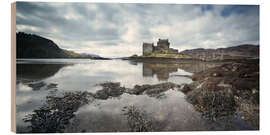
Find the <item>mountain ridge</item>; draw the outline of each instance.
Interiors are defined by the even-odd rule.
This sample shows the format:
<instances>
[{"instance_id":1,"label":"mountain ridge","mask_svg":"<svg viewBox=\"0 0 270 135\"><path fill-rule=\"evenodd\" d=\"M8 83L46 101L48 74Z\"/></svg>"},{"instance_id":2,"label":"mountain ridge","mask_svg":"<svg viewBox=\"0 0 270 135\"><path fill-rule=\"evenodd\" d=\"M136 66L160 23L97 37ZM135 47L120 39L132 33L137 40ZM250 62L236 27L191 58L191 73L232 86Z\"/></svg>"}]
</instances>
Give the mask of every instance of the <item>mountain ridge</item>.
<instances>
[{"instance_id":1,"label":"mountain ridge","mask_svg":"<svg viewBox=\"0 0 270 135\"><path fill-rule=\"evenodd\" d=\"M22 32L18 32L17 34L16 32L16 58L71 58L90 59L107 59L109 58L104 58L97 55L93 55L89 54L85 55L84 54L76 53L76 52L60 48L58 45L51 40L34 34L30 34Z\"/></svg>"},{"instance_id":2,"label":"mountain ridge","mask_svg":"<svg viewBox=\"0 0 270 135\"><path fill-rule=\"evenodd\" d=\"M215 60L234 59L240 59L255 58L259 58L259 45L247 44L240 44L242 45L238 45L225 48L209 49L199 48L193 49L189 49L179 52L182 54L191 56L193 58L203 60Z\"/></svg>"}]
</instances>

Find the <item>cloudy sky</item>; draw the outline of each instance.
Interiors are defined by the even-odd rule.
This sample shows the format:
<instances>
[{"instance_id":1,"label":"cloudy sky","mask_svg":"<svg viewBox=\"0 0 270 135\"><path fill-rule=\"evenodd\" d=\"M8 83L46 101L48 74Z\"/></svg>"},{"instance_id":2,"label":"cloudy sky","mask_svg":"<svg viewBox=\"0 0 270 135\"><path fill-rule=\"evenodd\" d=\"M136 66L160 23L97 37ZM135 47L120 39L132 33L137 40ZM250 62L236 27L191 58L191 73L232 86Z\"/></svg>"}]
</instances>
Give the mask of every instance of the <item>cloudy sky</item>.
<instances>
[{"instance_id":1,"label":"cloudy sky","mask_svg":"<svg viewBox=\"0 0 270 135\"><path fill-rule=\"evenodd\" d=\"M157 42L158 38L168 38L172 47L180 50L198 48L217 48L231 46L248 43L255 44L259 44L259 6L208 5L190 5L168 4L119 4L97 3L33 3L17 2L16 25L17 32L23 32L35 34L51 39L62 48L75 51L81 53L86 53L97 54L104 57L112 57L129 56L133 54L141 55L142 51L142 42Z\"/></svg>"}]
</instances>

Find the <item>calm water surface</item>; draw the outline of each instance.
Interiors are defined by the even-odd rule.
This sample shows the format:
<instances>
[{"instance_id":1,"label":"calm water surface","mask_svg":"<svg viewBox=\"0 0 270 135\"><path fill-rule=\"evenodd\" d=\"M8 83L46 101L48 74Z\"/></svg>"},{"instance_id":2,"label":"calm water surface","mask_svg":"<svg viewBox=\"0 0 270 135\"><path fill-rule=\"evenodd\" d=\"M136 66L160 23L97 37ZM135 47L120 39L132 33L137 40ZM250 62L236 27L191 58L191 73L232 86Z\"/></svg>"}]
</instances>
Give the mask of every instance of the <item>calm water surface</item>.
<instances>
[{"instance_id":1,"label":"calm water surface","mask_svg":"<svg viewBox=\"0 0 270 135\"><path fill-rule=\"evenodd\" d=\"M171 82L179 84L186 83L191 83L190 79L180 75L192 75L192 73L205 69L214 65L188 64L171 64L149 63L140 63L118 60L99 60L47 59L21 59L17 61L17 74L16 97L16 116L17 130L22 132L27 131L27 127L30 123L26 123L22 120L27 114L31 114L36 109L42 106L47 96L53 93L60 94L64 92L85 91L94 93L102 88L96 84L107 82L120 82L121 86L131 88L136 85L149 84L156 84L164 82ZM164 95L159 98L146 95L132 95L125 93L115 98L110 98L106 100L97 100L81 107L75 112L75 116L70 124L63 132L96 132L101 131L105 132L110 131L129 131L127 120L122 111L123 107L132 105L142 109L153 119L159 122L159 131L166 131L201 130L209 130L209 126L205 126L205 122L201 117L200 113L195 111L192 105L186 102L184 93L172 89L162 93Z\"/></svg>"}]
</instances>

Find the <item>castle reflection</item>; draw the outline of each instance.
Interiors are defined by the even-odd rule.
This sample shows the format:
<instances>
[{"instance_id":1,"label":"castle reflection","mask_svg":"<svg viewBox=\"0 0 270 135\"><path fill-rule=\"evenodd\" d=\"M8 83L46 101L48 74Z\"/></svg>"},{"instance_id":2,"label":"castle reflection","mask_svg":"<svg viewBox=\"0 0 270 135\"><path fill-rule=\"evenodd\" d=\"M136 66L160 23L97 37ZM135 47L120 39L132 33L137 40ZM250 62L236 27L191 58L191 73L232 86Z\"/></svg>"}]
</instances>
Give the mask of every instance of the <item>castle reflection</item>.
<instances>
[{"instance_id":1,"label":"castle reflection","mask_svg":"<svg viewBox=\"0 0 270 135\"><path fill-rule=\"evenodd\" d=\"M207 62L189 61L189 62L173 64L171 63L167 63L149 62L142 62L142 71L143 77L154 77L156 74L157 79L160 81L166 81L170 78L170 74L173 73L178 72L178 69L180 69L190 73L194 73L202 71L222 64L222 63Z\"/></svg>"},{"instance_id":2,"label":"castle reflection","mask_svg":"<svg viewBox=\"0 0 270 135\"><path fill-rule=\"evenodd\" d=\"M155 75L157 76L158 80L163 81L167 81L169 78L169 74L175 72L179 71L178 70L178 68L176 64L167 64L151 63L143 63L143 77L153 77Z\"/></svg>"}]
</instances>

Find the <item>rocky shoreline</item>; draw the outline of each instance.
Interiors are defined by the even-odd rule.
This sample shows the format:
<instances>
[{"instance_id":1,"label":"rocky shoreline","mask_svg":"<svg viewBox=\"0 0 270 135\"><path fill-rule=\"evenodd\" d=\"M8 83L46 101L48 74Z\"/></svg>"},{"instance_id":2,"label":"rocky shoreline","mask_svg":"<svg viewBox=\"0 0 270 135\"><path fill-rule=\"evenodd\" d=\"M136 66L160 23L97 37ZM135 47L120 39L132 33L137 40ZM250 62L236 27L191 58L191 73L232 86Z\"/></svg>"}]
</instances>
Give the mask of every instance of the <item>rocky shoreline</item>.
<instances>
[{"instance_id":1,"label":"rocky shoreline","mask_svg":"<svg viewBox=\"0 0 270 135\"><path fill-rule=\"evenodd\" d=\"M182 85L181 90L186 93L186 97L187 101L194 105L197 110L202 113L205 118L215 121L218 119L222 119L223 116L233 115L233 114L251 124L255 129L259 129L259 60L244 60L246 61L233 62L229 64L225 64L221 66L213 68L194 74L192 77L193 82L190 84L186 84Z\"/></svg>"}]
</instances>

